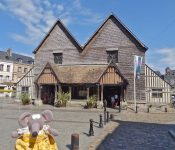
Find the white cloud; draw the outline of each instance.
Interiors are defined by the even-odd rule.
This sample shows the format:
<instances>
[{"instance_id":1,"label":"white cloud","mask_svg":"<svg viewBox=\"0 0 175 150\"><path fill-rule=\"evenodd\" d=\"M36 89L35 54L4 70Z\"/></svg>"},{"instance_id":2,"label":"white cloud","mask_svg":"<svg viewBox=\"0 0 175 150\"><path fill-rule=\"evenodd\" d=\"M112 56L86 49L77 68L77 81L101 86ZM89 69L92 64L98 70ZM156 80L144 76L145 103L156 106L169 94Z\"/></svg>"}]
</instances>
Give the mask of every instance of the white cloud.
<instances>
[{"instance_id":1,"label":"white cloud","mask_svg":"<svg viewBox=\"0 0 175 150\"><path fill-rule=\"evenodd\" d=\"M0 10L5 10L5 8L4 4L0 3Z\"/></svg>"},{"instance_id":2,"label":"white cloud","mask_svg":"<svg viewBox=\"0 0 175 150\"><path fill-rule=\"evenodd\" d=\"M92 23L97 23L102 20L101 19L100 15L91 11L91 10L82 6L80 0L75 0L71 1L69 5L66 3L57 3L59 2L52 3L48 0L1 0L0 4L0 8L8 13L23 24L25 28L25 32L24 30L23 33L11 33L11 37L15 40L26 44L31 44L36 45L42 37L46 34L57 19L58 18L60 18L67 27L70 23L75 24L88 25ZM78 18L82 18L81 20Z\"/></svg>"},{"instance_id":3,"label":"white cloud","mask_svg":"<svg viewBox=\"0 0 175 150\"><path fill-rule=\"evenodd\" d=\"M148 65L151 65L154 70L158 70L162 72L160 73L164 73L164 71L166 67L171 67L169 68L175 69L175 48L160 48L162 49L157 49L152 51L148 51L147 55L147 59Z\"/></svg>"},{"instance_id":4,"label":"white cloud","mask_svg":"<svg viewBox=\"0 0 175 150\"><path fill-rule=\"evenodd\" d=\"M57 11L63 11L64 10L64 6L62 4L58 4L56 8L59 10Z\"/></svg>"}]
</instances>

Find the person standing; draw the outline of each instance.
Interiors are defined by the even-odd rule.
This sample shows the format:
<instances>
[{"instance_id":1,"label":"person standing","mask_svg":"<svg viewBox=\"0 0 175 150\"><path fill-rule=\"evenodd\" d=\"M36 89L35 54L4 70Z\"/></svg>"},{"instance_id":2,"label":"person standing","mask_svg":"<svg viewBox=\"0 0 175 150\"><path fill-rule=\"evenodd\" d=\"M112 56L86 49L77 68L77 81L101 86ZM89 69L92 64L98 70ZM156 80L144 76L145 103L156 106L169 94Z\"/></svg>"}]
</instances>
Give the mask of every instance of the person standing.
<instances>
[{"instance_id":1,"label":"person standing","mask_svg":"<svg viewBox=\"0 0 175 150\"><path fill-rule=\"evenodd\" d=\"M115 99L112 95L111 100L111 107L114 108L115 100Z\"/></svg>"},{"instance_id":2,"label":"person standing","mask_svg":"<svg viewBox=\"0 0 175 150\"><path fill-rule=\"evenodd\" d=\"M119 106L118 105L118 94L116 94L114 95L115 101L115 105Z\"/></svg>"}]
</instances>

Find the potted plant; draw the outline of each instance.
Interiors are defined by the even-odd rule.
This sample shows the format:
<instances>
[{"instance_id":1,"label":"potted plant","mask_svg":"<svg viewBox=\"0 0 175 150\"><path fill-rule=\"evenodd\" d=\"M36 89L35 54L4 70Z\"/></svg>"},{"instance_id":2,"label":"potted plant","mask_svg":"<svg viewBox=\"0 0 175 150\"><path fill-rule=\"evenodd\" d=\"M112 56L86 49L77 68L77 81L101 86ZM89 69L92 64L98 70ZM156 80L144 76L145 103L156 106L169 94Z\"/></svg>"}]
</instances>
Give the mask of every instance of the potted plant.
<instances>
[{"instance_id":1,"label":"potted plant","mask_svg":"<svg viewBox=\"0 0 175 150\"><path fill-rule=\"evenodd\" d=\"M68 100L69 102L70 97L70 93L68 92L58 92L57 95L58 99L56 101L54 105L57 107L66 107Z\"/></svg>"},{"instance_id":2,"label":"potted plant","mask_svg":"<svg viewBox=\"0 0 175 150\"><path fill-rule=\"evenodd\" d=\"M86 108L88 108L86 109L91 108L97 108L97 96L95 95L90 96L87 100L86 103L87 104L83 107Z\"/></svg>"},{"instance_id":3,"label":"potted plant","mask_svg":"<svg viewBox=\"0 0 175 150\"><path fill-rule=\"evenodd\" d=\"M20 97L22 104L25 105L30 104L30 100L29 95L28 93L22 93Z\"/></svg>"}]
</instances>

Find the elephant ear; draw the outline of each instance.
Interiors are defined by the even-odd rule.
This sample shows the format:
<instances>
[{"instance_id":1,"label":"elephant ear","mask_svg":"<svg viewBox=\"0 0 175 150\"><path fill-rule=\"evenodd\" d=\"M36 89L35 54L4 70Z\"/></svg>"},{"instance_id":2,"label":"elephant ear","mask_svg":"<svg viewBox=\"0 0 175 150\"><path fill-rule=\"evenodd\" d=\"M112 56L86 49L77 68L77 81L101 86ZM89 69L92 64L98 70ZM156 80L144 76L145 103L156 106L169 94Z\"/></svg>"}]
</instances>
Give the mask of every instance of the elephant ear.
<instances>
[{"instance_id":1,"label":"elephant ear","mask_svg":"<svg viewBox=\"0 0 175 150\"><path fill-rule=\"evenodd\" d=\"M41 113L41 114L44 119L44 122L51 122L53 119L53 114L51 110L46 110Z\"/></svg>"},{"instance_id":2,"label":"elephant ear","mask_svg":"<svg viewBox=\"0 0 175 150\"><path fill-rule=\"evenodd\" d=\"M24 127L28 127L27 126L28 121L31 116L31 113L27 112L26 112L22 114L21 114L18 120L19 125L24 128Z\"/></svg>"}]
</instances>

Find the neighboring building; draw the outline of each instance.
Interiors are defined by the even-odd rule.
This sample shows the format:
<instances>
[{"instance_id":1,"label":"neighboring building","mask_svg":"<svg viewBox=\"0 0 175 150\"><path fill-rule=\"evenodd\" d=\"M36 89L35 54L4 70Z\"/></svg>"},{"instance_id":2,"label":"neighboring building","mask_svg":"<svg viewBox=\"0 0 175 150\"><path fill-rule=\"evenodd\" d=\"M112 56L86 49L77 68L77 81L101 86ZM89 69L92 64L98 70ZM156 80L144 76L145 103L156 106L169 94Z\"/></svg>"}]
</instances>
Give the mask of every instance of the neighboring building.
<instances>
[{"instance_id":1,"label":"neighboring building","mask_svg":"<svg viewBox=\"0 0 175 150\"><path fill-rule=\"evenodd\" d=\"M7 96L11 96L12 94L13 93L9 91L15 90L15 85L20 78L26 74L33 66L33 58L29 57L14 53L13 54L11 49L9 49L5 52L6 51L0 51L0 96L2 97Z\"/></svg>"},{"instance_id":2,"label":"neighboring building","mask_svg":"<svg viewBox=\"0 0 175 150\"><path fill-rule=\"evenodd\" d=\"M147 103L152 103L163 104L167 104L171 102L171 97L172 93L171 92L172 88L171 84L164 80L160 72L154 71L149 67L146 64L145 66L145 83L146 97Z\"/></svg>"},{"instance_id":3,"label":"neighboring building","mask_svg":"<svg viewBox=\"0 0 175 150\"><path fill-rule=\"evenodd\" d=\"M96 94L99 100L107 99L109 105L110 103L110 97L118 94L121 100L133 101L134 98L133 93L133 83L134 68L133 64L134 60L134 55L142 56L143 58L141 79L136 81L136 85L137 95L137 99L146 102L145 94L140 95L139 91L145 91L145 85L144 71L145 61L145 54L147 47L143 45L119 19L113 15L110 15L87 42L82 48L62 23L60 20L56 22L34 52L35 56L35 68L34 66L35 82L38 93L38 97L44 100L53 95L59 90L71 92L72 99L85 99L94 94Z\"/></svg>"},{"instance_id":4,"label":"neighboring building","mask_svg":"<svg viewBox=\"0 0 175 150\"><path fill-rule=\"evenodd\" d=\"M19 98L22 92L23 93L28 93L30 98L32 99L35 98L35 91L32 90L36 87L32 87L34 86L34 77L33 68L32 68L17 82L16 91L16 96Z\"/></svg>"},{"instance_id":5,"label":"neighboring building","mask_svg":"<svg viewBox=\"0 0 175 150\"><path fill-rule=\"evenodd\" d=\"M34 62L33 58L31 57L26 56L14 53L13 54L11 49L8 49L7 52L1 51L0 52L0 60L5 61L12 62L13 64L13 68L12 81L13 83L17 83L17 81L19 81L21 77L25 75L33 66L33 62Z\"/></svg>"},{"instance_id":6,"label":"neighboring building","mask_svg":"<svg viewBox=\"0 0 175 150\"><path fill-rule=\"evenodd\" d=\"M164 79L168 82L173 86L174 89L175 87L175 70L171 70L168 66L165 70L165 72Z\"/></svg>"},{"instance_id":7,"label":"neighboring building","mask_svg":"<svg viewBox=\"0 0 175 150\"><path fill-rule=\"evenodd\" d=\"M12 62L3 60L2 62L0 59L0 97L11 96L11 94L10 90L12 90L12 85L14 84L11 84L12 80L13 68L13 64Z\"/></svg>"}]
</instances>

